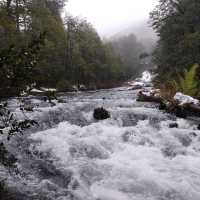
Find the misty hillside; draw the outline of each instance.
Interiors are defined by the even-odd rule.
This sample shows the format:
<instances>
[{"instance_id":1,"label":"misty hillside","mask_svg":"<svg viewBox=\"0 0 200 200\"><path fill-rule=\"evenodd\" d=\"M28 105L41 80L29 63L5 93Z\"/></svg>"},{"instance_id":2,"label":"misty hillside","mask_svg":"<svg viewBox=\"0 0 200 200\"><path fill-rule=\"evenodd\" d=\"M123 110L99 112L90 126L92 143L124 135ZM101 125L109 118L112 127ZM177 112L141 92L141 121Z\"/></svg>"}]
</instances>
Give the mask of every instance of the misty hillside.
<instances>
[{"instance_id":1,"label":"misty hillside","mask_svg":"<svg viewBox=\"0 0 200 200\"><path fill-rule=\"evenodd\" d=\"M113 38L117 38L123 36L128 35L132 33L136 35L137 39L143 44L147 51L151 51L153 47L154 47L156 42L158 38L156 34L152 28L150 26L147 21L141 21L141 22L137 24L131 25L127 28L119 32L113 36Z\"/></svg>"}]
</instances>

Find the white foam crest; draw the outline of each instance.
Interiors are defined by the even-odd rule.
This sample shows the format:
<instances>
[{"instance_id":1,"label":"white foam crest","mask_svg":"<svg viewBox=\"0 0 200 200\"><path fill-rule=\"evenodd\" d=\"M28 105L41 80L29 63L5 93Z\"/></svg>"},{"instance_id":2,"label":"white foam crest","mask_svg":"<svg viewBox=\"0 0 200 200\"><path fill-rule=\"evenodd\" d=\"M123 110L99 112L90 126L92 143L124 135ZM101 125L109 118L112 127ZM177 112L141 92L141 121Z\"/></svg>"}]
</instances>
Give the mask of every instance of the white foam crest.
<instances>
[{"instance_id":1,"label":"white foam crest","mask_svg":"<svg viewBox=\"0 0 200 200\"><path fill-rule=\"evenodd\" d=\"M193 154L188 154L188 148L181 143L179 137L180 131L185 134L189 130L182 129L178 130L168 128L166 124L161 125L161 129L157 129L151 126L148 120L141 121L134 127L122 127L116 120L104 120L106 121L96 123L83 127L72 125L68 122L60 123L58 127L45 131L36 133L31 136L32 139L42 141L38 147L42 151L51 151L53 156L59 159L58 166L67 167L71 166L80 178L89 184L91 195L97 198L104 200L121 199L125 200L144 199L164 199L187 200L185 199L197 200L200 196L200 188L196 187L200 184L200 172L199 168L200 164L200 160L199 153ZM130 132L130 137L127 141L123 141L123 135Z\"/></svg>"}]
</instances>

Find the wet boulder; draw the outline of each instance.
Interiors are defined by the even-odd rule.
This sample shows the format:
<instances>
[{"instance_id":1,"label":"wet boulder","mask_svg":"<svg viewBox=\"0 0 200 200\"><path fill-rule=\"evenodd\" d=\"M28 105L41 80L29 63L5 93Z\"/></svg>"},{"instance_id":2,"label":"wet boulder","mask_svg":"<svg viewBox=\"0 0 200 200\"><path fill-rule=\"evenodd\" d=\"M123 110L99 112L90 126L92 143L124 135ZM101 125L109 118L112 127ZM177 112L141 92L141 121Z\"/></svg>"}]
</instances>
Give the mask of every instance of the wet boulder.
<instances>
[{"instance_id":1,"label":"wet boulder","mask_svg":"<svg viewBox=\"0 0 200 200\"><path fill-rule=\"evenodd\" d=\"M177 117L182 118L186 118L187 116L187 109L183 108L185 107L176 106L174 112Z\"/></svg>"},{"instance_id":2,"label":"wet boulder","mask_svg":"<svg viewBox=\"0 0 200 200\"><path fill-rule=\"evenodd\" d=\"M161 101L159 105L159 110L167 110L167 106L165 102Z\"/></svg>"},{"instance_id":3,"label":"wet boulder","mask_svg":"<svg viewBox=\"0 0 200 200\"><path fill-rule=\"evenodd\" d=\"M58 103L68 103L63 99L58 99Z\"/></svg>"},{"instance_id":4,"label":"wet boulder","mask_svg":"<svg viewBox=\"0 0 200 200\"><path fill-rule=\"evenodd\" d=\"M169 126L169 128L178 128L178 123L170 123Z\"/></svg>"},{"instance_id":5,"label":"wet boulder","mask_svg":"<svg viewBox=\"0 0 200 200\"><path fill-rule=\"evenodd\" d=\"M102 107L100 108L96 108L94 111L93 115L94 119L99 120L104 120L110 118L110 114L109 111L108 111Z\"/></svg>"}]
</instances>

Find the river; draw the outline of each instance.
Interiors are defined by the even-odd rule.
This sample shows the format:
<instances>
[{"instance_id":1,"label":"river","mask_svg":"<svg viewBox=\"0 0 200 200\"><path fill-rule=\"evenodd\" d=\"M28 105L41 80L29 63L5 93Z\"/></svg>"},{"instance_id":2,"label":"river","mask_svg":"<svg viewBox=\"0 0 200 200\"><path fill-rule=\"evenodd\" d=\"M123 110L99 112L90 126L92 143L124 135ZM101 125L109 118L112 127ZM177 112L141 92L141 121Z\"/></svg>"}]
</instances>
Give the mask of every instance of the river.
<instances>
[{"instance_id":1,"label":"river","mask_svg":"<svg viewBox=\"0 0 200 200\"><path fill-rule=\"evenodd\" d=\"M200 131L197 130L198 119L180 119L168 114L159 111L156 104L136 102L136 96L138 91L131 91L126 87L107 90L101 90L93 92L88 92L64 94L61 96L67 103L58 103L53 107L46 106L43 102L33 97L29 100L38 105L33 113L26 113L27 116L38 121L40 126L27 131L23 136L15 136L6 144L8 149L17 157L17 173L0 165L0 178L3 179L10 189L14 193L17 200L200 200ZM103 121L95 121L93 118L93 109L101 106L105 107L111 114L111 118ZM18 100L12 99L9 103L10 108L20 115L16 106ZM179 128L169 128L169 124L176 122Z\"/></svg>"}]
</instances>

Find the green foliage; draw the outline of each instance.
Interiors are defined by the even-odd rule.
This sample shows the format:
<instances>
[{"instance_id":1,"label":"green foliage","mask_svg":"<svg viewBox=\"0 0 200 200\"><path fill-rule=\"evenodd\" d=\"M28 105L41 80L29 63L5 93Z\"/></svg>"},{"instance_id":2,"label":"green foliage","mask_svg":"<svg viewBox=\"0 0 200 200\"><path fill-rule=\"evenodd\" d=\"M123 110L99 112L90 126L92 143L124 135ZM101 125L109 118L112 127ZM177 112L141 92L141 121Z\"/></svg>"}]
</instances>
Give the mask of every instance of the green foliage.
<instances>
[{"instance_id":1,"label":"green foliage","mask_svg":"<svg viewBox=\"0 0 200 200\"><path fill-rule=\"evenodd\" d=\"M46 34L41 34L38 39L33 39L31 43L27 46L23 48L19 49L14 46L11 46L7 49L0 51L0 68L1 84L0 89L1 93L0 96L5 96L4 90L7 94L7 96L13 95L17 95L28 86L34 82L33 75L34 71L34 67L36 66L38 59L38 54L42 44L43 46L44 36Z\"/></svg>"},{"instance_id":2,"label":"green foliage","mask_svg":"<svg viewBox=\"0 0 200 200\"><path fill-rule=\"evenodd\" d=\"M131 69L131 65L127 67L122 60L114 50L113 44L102 41L98 34L91 24L85 20L67 16L63 22L61 12L64 7L66 0L30 0L26 1L22 0L18 0L12 1L6 0L0 2L0 74L2 81L0 89L0 97L19 95L21 91L25 90L27 86L34 84L37 87L57 87L63 90L69 87L67 82L77 85L95 86L100 83L123 81L127 77ZM45 37L41 37L41 33L45 33Z\"/></svg>"},{"instance_id":3,"label":"green foliage","mask_svg":"<svg viewBox=\"0 0 200 200\"><path fill-rule=\"evenodd\" d=\"M154 53L154 60L158 67L157 71L159 75L158 77L161 83L165 83L170 80L175 79L177 74L188 73L185 70L194 63L200 64L200 53L199 49L200 37L200 26L199 22L200 18L200 1L194 0L159 0L158 6L154 9L150 15L152 25L155 30L158 34L160 38L156 49ZM197 92L195 91L189 91L193 86L188 86L182 85L183 90L186 90L187 93L194 94ZM199 77L199 73L197 73L198 79ZM190 89L186 88L189 87Z\"/></svg>"},{"instance_id":4,"label":"green foliage","mask_svg":"<svg viewBox=\"0 0 200 200\"><path fill-rule=\"evenodd\" d=\"M23 131L35 125L39 125L38 124L36 121L27 119L19 121L14 115L7 107L7 103L2 103L4 104L0 104L0 134L5 134L7 135L7 139L10 140L10 139L13 135L21 133L22 135L23 133ZM22 111L24 110L23 107L20 106L20 110Z\"/></svg>"},{"instance_id":5,"label":"green foliage","mask_svg":"<svg viewBox=\"0 0 200 200\"><path fill-rule=\"evenodd\" d=\"M111 81L119 80L123 80L123 65L120 59L114 51L111 43L103 43L100 38L93 26L85 20L75 18L71 17L66 17L65 20L67 27L66 34L67 32L67 59L68 57L66 68L66 73L69 74L68 80L73 83L79 85L84 83L87 87L95 82L104 82L108 80L113 80Z\"/></svg>"},{"instance_id":6,"label":"green foliage","mask_svg":"<svg viewBox=\"0 0 200 200\"><path fill-rule=\"evenodd\" d=\"M193 96L197 96L198 92L198 86L199 86L197 78L197 70L199 66L196 64L189 69L190 70L185 69L184 71L184 75L183 76L179 75L179 79L178 82L174 80L173 83L174 87L179 91L187 95Z\"/></svg>"},{"instance_id":7,"label":"green foliage","mask_svg":"<svg viewBox=\"0 0 200 200\"><path fill-rule=\"evenodd\" d=\"M65 80L60 80L57 85L57 87L58 91L63 92L64 91L68 91L72 90L72 85L69 81Z\"/></svg>"}]
</instances>

